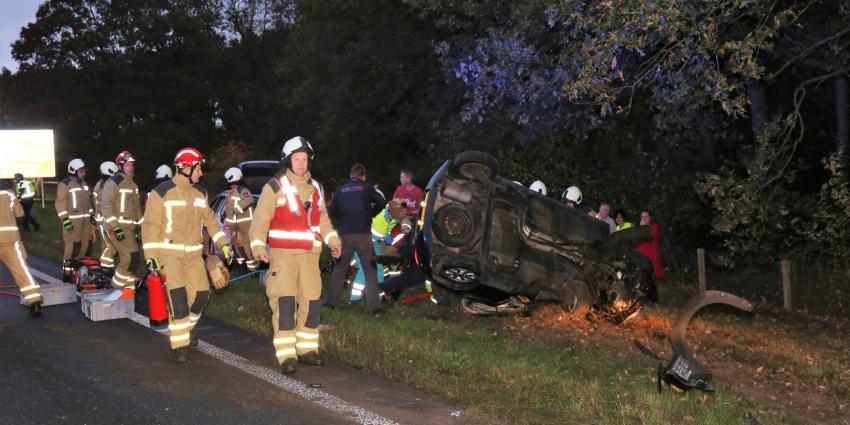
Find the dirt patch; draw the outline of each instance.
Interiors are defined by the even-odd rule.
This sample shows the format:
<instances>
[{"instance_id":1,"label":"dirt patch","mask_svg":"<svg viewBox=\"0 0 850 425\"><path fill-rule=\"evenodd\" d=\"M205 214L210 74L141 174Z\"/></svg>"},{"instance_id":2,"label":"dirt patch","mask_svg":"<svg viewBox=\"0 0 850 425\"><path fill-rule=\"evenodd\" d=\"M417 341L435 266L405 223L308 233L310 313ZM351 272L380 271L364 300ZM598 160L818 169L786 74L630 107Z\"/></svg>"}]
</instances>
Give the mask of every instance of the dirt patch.
<instances>
[{"instance_id":1,"label":"dirt patch","mask_svg":"<svg viewBox=\"0 0 850 425\"><path fill-rule=\"evenodd\" d=\"M749 400L768 406L767 411L751 412L757 417L773 416L779 418L792 414L800 418L820 422L850 424L850 340L847 320L813 316L798 312L786 313L762 306L754 316L728 314L728 310L698 315L689 326L688 340L698 360L713 372L717 391L732 391ZM673 304L644 309L638 317L623 325L613 325L605 322L593 323L565 312L555 305L537 308L530 318L500 318L502 331L514 333L516 337L542 342L569 335L579 350L591 350L595 347L608 347L645 362L652 361L634 345L635 340L663 358L671 357L668 335L682 302L690 295L686 292L670 298L677 299ZM648 373L647 386L655 379L654 373Z\"/></svg>"}]
</instances>

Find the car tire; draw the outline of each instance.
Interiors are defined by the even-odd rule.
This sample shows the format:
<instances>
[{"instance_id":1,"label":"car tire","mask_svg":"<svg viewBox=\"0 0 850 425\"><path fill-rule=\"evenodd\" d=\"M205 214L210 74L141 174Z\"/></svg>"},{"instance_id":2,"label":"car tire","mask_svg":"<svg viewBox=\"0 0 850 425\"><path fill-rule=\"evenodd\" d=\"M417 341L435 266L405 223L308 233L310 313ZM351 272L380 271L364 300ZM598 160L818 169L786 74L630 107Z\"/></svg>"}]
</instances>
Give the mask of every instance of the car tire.
<instances>
[{"instance_id":1,"label":"car tire","mask_svg":"<svg viewBox=\"0 0 850 425\"><path fill-rule=\"evenodd\" d=\"M451 266L441 269L439 273L441 278L448 281L450 288L456 290L465 291L473 289L478 286L480 277L478 273L468 267L458 265L460 266Z\"/></svg>"},{"instance_id":2,"label":"car tire","mask_svg":"<svg viewBox=\"0 0 850 425\"><path fill-rule=\"evenodd\" d=\"M561 307L568 312L581 318L589 312L593 301L590 289L585 282L576 280L577 281L570 281L565 283L563 291L563 295L561 303Z\"/></svg>"},{"instance_id":3,"label":"car tire","mask_svg":"<svg viewBox=\"0 0 850 425\"><path fill-rule=\"evenodd\" d=\"M472 240L475 234L475 230L474 222L467 209L459 205L451 204L438 209L434 216L433 223L434 233L438 241L444 245L450 247L460 247L469 244Z\"/></svg>"},{"instance_id":4,"label":"car tire","mask_svg":"<svg viewBox=\"0 0 850 425\"><path fill-rule=\"evenodd\" d=\"M472 179L489 180L497 173L498 163L494 157L486 153L477 151L467 151L456 156L453 162L457 172L467 178Z\"/></svg>"}]
</instances>

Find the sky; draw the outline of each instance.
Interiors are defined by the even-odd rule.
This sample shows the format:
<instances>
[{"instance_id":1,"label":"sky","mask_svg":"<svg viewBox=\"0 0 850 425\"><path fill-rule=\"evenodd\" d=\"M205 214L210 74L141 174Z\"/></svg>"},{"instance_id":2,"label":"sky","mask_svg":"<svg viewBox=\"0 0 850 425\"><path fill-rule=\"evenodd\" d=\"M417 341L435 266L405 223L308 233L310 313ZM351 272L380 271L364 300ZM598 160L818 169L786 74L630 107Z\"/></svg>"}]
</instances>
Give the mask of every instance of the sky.
<instances>
[{"instance_id":1,"label":"sky","mask_svg":"<svg viewBox=\"0 0 850 425\"><path fill-rule=\"evenodd\" d=\"M30 22L34 21L36 12L43 0L0 0L0 67L5 67L14 72L18 70L18 66L11 56L11 43L17 39L19 35L21 27L25 26Z\"/></svg>"}]
</instances>

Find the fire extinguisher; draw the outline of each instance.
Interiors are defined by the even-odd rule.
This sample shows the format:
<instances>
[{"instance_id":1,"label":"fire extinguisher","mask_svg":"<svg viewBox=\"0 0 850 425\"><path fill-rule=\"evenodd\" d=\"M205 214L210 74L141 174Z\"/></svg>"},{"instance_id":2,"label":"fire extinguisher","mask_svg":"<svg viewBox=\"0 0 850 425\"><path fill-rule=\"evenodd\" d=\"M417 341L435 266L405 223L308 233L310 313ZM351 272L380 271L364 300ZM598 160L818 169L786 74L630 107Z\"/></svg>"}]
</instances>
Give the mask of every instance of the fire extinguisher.
<instances>
[{"instance_id":1,"label":"fire extinguisher","mask_svg":"<svg viewBox=\"0 0 850 425\"><path fill-rule=\"evenodd\" d=\"M165 283L165 276L157 272L149 274L146 280L148 291L148 303L150 326L162 326L167 324L168 320L168 316L166 304L166 297L164 285Z\"/></svg>"}]
</instances>

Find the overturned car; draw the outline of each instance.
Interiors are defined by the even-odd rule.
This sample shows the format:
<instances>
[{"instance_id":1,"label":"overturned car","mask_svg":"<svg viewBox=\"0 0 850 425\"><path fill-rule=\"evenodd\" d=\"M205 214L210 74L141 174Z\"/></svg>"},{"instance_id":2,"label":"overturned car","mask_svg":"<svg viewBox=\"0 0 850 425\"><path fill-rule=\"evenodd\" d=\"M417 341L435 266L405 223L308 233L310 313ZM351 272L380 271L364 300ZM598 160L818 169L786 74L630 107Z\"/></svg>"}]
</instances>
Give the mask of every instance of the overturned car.
<instances>
[{"instance_id":1,"label":"overturned car","mask_svg":"<svg viewBox=\"0 0 850 425\"><path fill-rule=\"evenodd\" d=\"M468 292L463 305L469 313L476 314L476 306L492 305L505 298L512 301L499 304L508 309L521 310L536 303L559 302L566 310L619 323L639 313L653 278L651 262L633 250L636 244L652 237L648 226L638 226L611 234L607 224L509 180L497 175L497 161L488 154L473 151L462 153L442 165L433 175L426 188L416 232L416 260L437 284L454 290Z\"/></svg>"}]
</instances>

